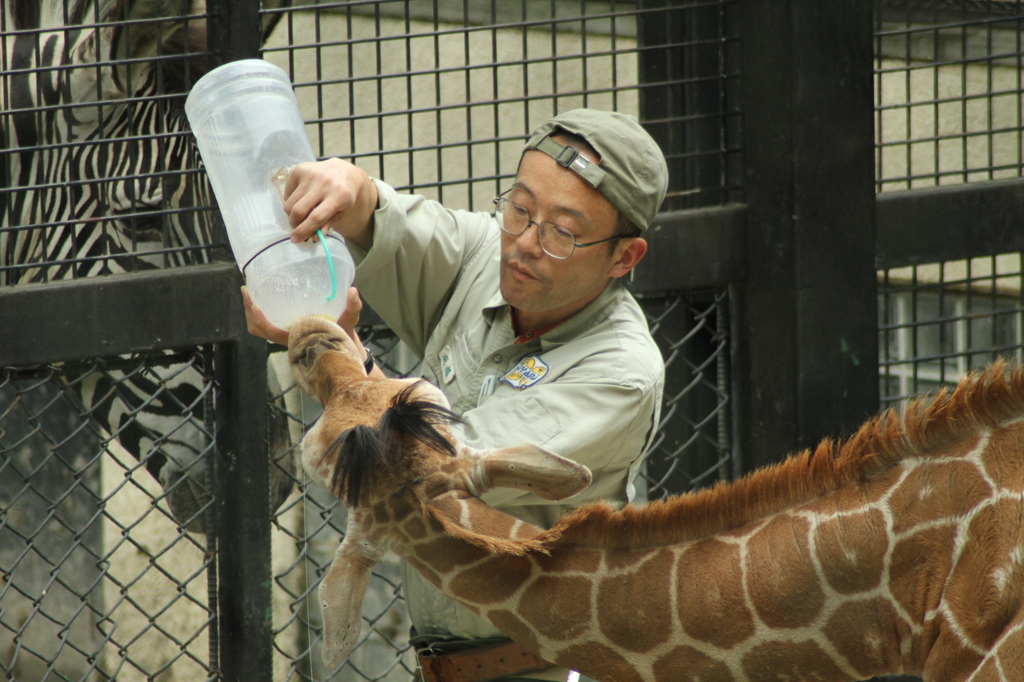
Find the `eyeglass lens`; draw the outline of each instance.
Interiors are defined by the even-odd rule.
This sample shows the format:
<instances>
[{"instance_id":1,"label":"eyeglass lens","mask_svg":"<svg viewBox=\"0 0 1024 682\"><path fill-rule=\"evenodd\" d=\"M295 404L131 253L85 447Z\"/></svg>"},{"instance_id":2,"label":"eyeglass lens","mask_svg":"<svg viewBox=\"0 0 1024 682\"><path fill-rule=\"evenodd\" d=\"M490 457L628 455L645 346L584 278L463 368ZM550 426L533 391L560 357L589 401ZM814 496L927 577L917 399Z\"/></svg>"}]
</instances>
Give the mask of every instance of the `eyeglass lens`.
<instances>
[{"instance_id":1,"label":"eyeglass lens","mask_svg":"<svg viewBox=\"0 0 1024 682\"><path fill-rule=\"evenodd\" d=\"M574 238L552 222L534 223L528 210L502 197L497 203L498 212L501 216L502 229L509 234L515 236L521 235L531 223L538 225L540 246L552 258L564 259L570 256L574 249Z\"/></svg>"}]
</instances>

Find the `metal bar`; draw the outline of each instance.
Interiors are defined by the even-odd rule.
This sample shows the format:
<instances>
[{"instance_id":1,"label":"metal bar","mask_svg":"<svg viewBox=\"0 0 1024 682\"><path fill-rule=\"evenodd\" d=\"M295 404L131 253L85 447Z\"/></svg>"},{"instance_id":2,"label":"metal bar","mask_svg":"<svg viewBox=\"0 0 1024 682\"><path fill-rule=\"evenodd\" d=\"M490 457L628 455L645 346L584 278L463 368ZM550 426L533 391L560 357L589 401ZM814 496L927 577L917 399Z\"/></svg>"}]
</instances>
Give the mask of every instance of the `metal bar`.
<instances>
[{"instance_id":1,"label":"metal bar","mask_svg":"<svg viewBox=\"0 0 1024 682\"><path fill-rule=\"evenodd\" d=\"M794 2L794 87L796 122L792 159L798 159L794 184L799 346L797 384L799 407L799 447L815 445L823 437L853 434L878 407L877 277L874 264L875 240L874 212L875 190L874 148L873 28L871 3L820 3L804 0Z\"/></svg>"},{"instance_id":2,"label":"metal bar","mask_svg":"<svg viewBox=\"0 0 1024 682\"><path fill-rule=\"evenodd\" d=\"M649 294L658 292L716 288L741 279L745 275L746 261L746 206L735 204L722 207L659 214L645 236L651 247L635 273L634 280L628 287L635 293Z\"/></svg>"},{"instance_id":3,"label":"metal bar","mask_svg":"<svg viewBox=\"0 0 1024 682\"><path fill-rule=\"evenodd\" d=\"M217 570L220 589L217 614L220 677L227 682L271 682L273 641L272 631L270 517L268 466L267 343L242 332L234 342L218 346L217 373L223 391L218 400L217 470L218 486ZM213 64L260 57L262 34L259 0L208 0L208 40L210 49L218 54Z\"/></svg>"},{"instance_id":4,"label":"metal bar","mask_svg":"<svg viewBox=\"0 0 1024 682\"><path fill-rule=\"evenodd\" d=\"M736 444L746 467L762 466L826 435L848 433L878 407L874 207L872 47L871 6L867 3L816 3L811 0L789 0L781 2L742 3L742 99L748 234L749 272L732 303L739 330L733 376L747 383L734 389L741 424L746 425Z\"/></svg>"},{"instance_id":5,"label":"metal bar","mask_svg":"<svg viewBox=\"0 0 1024 682\"><path fill-rule=\"evenodd\" d=\"M933 188L881 193L876 199L875 218L877 227L876 242L876 268L883 269L1024 250L1024 179L1013 179Z\"/></svg>"},{"instance_id":6,"label":"metal bar","mask_svg":"<svg viewBox=\"0 0 1024 682\"><path fill-rule=\"evenodd\" d=\"M259 14L259 0L207 0L209 46L210 50L219 56L211 58L213 65L221 64L241 59L259 58L262 41L262 27Z\"/></svg>"},{"instance_id":7,"label":"metal bar","mask_svg":"<svg viewBox=\"0 0 1024 682\"><path fill-rule=\"evenodd\" d=\"M217 465L218 515L217 559L219 590L217 628L220 646L219 656L221 677L226 682L270 682L272 675L273 634L272 630L270 517L268 466L267 342L244 334L235 342L218 346L217 374L222 390L218 403Z\"/></svg>"},{"instance_id":8,"label":"metal bar","mask_svg":"<svg viewBox=\"0 0 1024 682\"><path fill-rule=\"evenodd\" d=\"M748 252L759 255L749 266L748 279L731 290L732 315L734 423L737 427L735 447L746 469L777 460L796 445L798 432L795 376L798 368L794 334L797 324L794 294L796 288L795 245L792 222L794 167L790 161L794 124L791 119L793 30L790 24L789 2L744 2L741 14L742 56L741 109L744 113L744 164L746 168L744 189L748 207Z\"/></svg>"},{"instance_id":9,"label":"metal bar","mask_svg":"<svg viewBox=\"0 0 1024 682\"><path fill-rule=\"evenodd\" d=\"M238 291L242 281L233 262L219 263L75 280L0 288L0 366L23 366L232 341L245 333L246 325ZM743 278L746 265L746 208L738 204L721 207L660 214L645 236L652 245L629 288L636 293L648 294L657 292L714 288ZM380 319L372 309L364 307L362 324L380 324Z\"/></svg>"},{"instance_id":10,"label":"metal bar","mask_svg":"<svg viewBox=\"0 0 1024 682\"><path fill-rule=\"evenodd\" d=\"M241 279L233 262L206 265L0 288L0 366L23 366L191 346L233 340L245 333L246 328L239 290Z\"/></svg>"}]
</instances>

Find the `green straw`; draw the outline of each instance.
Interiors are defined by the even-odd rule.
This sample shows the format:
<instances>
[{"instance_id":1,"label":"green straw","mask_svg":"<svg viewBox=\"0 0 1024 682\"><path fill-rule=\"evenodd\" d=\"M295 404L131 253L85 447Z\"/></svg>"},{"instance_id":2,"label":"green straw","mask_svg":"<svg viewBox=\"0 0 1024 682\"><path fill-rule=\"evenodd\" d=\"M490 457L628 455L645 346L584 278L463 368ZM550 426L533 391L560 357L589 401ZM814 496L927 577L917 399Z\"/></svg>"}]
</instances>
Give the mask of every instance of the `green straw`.
<instances>
[{"instance_id":1,"label":"green straw","mask_svg":"<svg viewBox=\"0 0 1024 682\"><path fill-rule=\"evenodd\" d=\"M331 278L331 292L326 301L332 301L335 299L337 292L337 280L332 258L327 242L321 230L317 228L316 232L324 249Z\"/></svg>"}]
</instances>

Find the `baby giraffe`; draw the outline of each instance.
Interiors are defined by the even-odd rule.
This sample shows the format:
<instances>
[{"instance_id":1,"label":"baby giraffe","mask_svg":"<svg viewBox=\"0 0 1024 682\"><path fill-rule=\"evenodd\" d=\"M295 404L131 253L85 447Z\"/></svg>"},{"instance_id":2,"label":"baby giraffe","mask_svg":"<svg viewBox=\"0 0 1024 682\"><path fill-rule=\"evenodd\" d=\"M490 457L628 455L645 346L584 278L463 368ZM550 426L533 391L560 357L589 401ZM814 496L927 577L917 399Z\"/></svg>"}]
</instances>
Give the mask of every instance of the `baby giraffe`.
<instances>
[{"instance_id":1,"label":"baby giraffe","mask_svg":"<svg viewBox=\"0 0 1024 682\"><path fill-rule=\"evenodd\" d=\"M290 329L289 358L300 386L324 406L324 414L303 440L303 468L344 501L350 512L347 533L319 590L325 625L324 660L333 667L347 656L360 634L361 604L372 567L387 549L396 552L444 593L462 602L539 657L606 682L750 681L787 680L851 681L889 673L919 674L929 682L1018 680L1024 667L1024 374L998 364L927 403L915 403L902 420L890 412L866 423L854 437L839 446L828 442L729 484L638 508L591 504L565 516L550 531L534 527L485 505L478 495L497 486L526 489L548 500L567 498L590 484L586 468L531 445L480 452L456 442L448 425L456 420L439 390L422 381L369 379L362 368L362 352L340 327L322 318L305 318Z\"/></svg>"}]
</instances>

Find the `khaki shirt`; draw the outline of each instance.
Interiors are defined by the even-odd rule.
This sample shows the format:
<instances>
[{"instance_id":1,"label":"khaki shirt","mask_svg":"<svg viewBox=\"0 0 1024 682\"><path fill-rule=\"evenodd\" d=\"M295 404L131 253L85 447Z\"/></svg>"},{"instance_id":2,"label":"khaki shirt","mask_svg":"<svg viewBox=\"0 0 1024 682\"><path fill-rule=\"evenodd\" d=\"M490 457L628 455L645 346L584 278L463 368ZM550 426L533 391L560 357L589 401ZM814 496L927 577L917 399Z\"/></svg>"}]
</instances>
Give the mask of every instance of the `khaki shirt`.
<instances>
[{"instance_id":1,"label":"khaki shirt","mask_svg":"<svg viewBox=\"0 0 1024 682\"><path fill-rule=\"evenodd\" d=\"M492 214L452 211L420 196L402 195L383 182L375 181L380 197L375 219L374 244L369 253L349 244L357 268L355 284L371 306L422 361L422 376L444 390L454 411L466 421L460 435L466 444L481 449L532 443L589 466L594 481L586 491L556 504L520 491L497 489L484 494L484 501L526 521L547 528L565 511L598 499L624 503L633 498L632 479L658 422L664 382L664 364L639 305L616 278L583 310L540 337L516 345L509 308L499 292L500 230ZM501 635L488 623L442 595L410 569L402 573L413 623L420 634L490 637Z\"/></svg>"}]
</instances>

